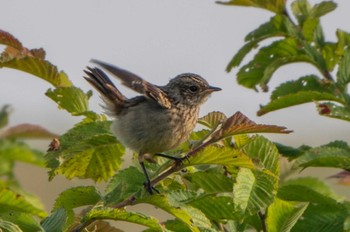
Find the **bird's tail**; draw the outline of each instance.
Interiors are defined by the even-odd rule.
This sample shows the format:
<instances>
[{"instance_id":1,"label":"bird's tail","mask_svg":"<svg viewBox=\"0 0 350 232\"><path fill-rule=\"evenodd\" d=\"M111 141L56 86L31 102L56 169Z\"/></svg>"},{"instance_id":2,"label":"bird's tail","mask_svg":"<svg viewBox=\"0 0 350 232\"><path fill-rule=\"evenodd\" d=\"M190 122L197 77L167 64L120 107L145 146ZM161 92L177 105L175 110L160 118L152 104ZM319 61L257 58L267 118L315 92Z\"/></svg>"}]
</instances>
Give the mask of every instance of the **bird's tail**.
<instances>
[{"instance_id":1,"label":"bird's tail","mask_svg":"<svg viewBox=\"0 0 350 232\"><path fill-rule=\"evenodd\" d=\"M88 68L84 71L87 76L88 77L83 77L97 90L98 90L106 104L106 106L104 107L108 114L116 115L117 114L125 107L125 100L128 100L127 99L116 87L111 81L107 75L100 69L99 68L95 68L87 67Z\"/></svg>"}]
</instances>

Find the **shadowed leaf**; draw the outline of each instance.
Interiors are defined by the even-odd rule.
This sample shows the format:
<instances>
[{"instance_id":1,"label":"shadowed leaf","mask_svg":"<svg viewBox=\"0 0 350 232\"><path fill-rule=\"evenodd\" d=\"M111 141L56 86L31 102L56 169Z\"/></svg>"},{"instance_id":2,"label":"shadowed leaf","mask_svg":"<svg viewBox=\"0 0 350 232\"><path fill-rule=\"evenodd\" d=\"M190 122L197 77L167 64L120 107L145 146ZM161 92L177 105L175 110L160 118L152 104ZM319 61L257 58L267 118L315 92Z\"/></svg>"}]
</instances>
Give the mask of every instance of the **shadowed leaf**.
<instances>
[{"instance_id":1,"label":"shadowed leaf","mask_svg":"<svg viewBox=\"0 0 350 232\"><path fill-rule=\"evenodd\" d=\"M216 126L225 120L226 120L227 117L222 112L214 111L216 112L212 112L198 119L198 123L203 125L211 129L215 128Z\"/></svg>"},{"instance_id":2,"label":"shadowed leaf","mask_svg":"<svg viewBox=\"0 0 350 232\"><path fill-rule=\"evenodd\" d=\"M7 126L7 125L9 121L9 113L10 109L9 111L10 106L8 105L4 105L0 111L0 129L6 126Z\"/></svg>"},{"instance_id":3,"label":"shadowed leaf","mask_svg":"<svg viewBox=\"0 0 350 232\"><path fill-rule=\"evenodd\" d=\"M304 212L308 206L308 203L294 202L290 202L281 200L276 198L273 204L270 205L268 209L266 221L267 227L269 232L289 232L301 217Z\"/></svg>"}]
</instances>

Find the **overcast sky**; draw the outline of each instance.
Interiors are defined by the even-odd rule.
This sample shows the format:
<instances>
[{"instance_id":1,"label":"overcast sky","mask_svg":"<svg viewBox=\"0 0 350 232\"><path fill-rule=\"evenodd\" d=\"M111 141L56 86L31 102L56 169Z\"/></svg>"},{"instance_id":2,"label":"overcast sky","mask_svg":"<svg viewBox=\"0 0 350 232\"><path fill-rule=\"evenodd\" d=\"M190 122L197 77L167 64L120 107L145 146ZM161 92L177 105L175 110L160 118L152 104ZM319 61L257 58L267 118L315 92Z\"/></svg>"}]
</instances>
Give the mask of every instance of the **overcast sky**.
<instances>
[{"instance_id":1,"label":"overcast sky","mask_svg":"<svg viewBox=\"0 0 350 232\"><path fill-rule=\"evenodd\" d=\"M155 84L166 84L169 79L182 72L192 72L200 74L213 85L222 87L223 91L214 94L203 107L201 114L218 110L230 115L239 110L258 123L269 123L283 125L296 132L291 135L272 136L276 140L295 145L302 143L318 145L336 139L348 139L349 123L318 116L314 106L309 104L275 112L262 117L255 117L259 104L266 104L270 93L257 93L237 85L235 78L235 71L229 74L225 72L225 67L233 55L243 44L243 39L246 34L268 19L272 14L267 11L251 8L220 6L209 0L196 0L110 1L83 0L67 1L46 1L42 0L22 1L13 0L2 2L0 16L1 28L13 34L28 48L43 47L47 53L47 59L66 72L74 83L86 91L91 88L82 78L82 71L92 57L112 63L136 73ZM24 122L37 123L43 125L56 132L63 133L81 118L71 118L67 112L58 110L55 103L43 95L51 87L48 83L27 74L3 68L0 73L1 83L0 88L0 105L9 104L14 108L10 119L12 125ZM349 15L350 1L339 0L337 10L323 18L326 37L331 40L335 40L335 31L338 27L350 32ZM296 65L281 69L274 75L270 89L282 82L311 72L318 73L314 69L304 65ZM90 107L96 111L101 111L99 104L100 100L95 93ZM128 96L133 96L133 92L127 91Z\"/></svg>"},{"instance_id":2,"label":"overcast sky","mask_svg":"<svg viewBox=\"0 0 350 232\"><path fill-rule=\"evenodd\" d=\"M318 116L313 104L307 104L271 113L261 117L256 116L259 104L267 104L270 93L257 93L237 85L235 77L236 70L229 74L225 72L225 67L235 52L242 46L245 35L269 19L273 13L252 8L232 7L217 5L211 0L133 0L105 1L90 0L58 1L36 0L9 0L1 2L0 29L10 32L29 48L43 47L46 51L48 60L66 72L75 85L86 91L92 88L82 77L85 66L89 65L89 59L94 58L115 64L136 73L153 83L161 85L167 83L169 79L183 72L192 72L202 75L210 84L223 88L221 92L215 93L202 108L201 115L214 111L221 111L229 115L239 110L258 123L274 124L286 126L295 132L289 135L268 135L271 139L287 144L298 146L302 144L319 145L338 139L342 139L349 142L350 123ZM25 73L8 69L0 69L0 107L6 103L12 105L11 125L22 123L34 123L42 125L56 133L63 133L81 119L70 116L67 112L59 110L56 104L44 95L47 89L52 87L47 82ZM56 182L64 178L57 177L53 183L48 183L45 171L33 169L22 175L24 185L41 196L50 196L44 200L48 210L63 187ZM338 0L338 10L324 17L322 21L327 39L334 41L337 27L350 32L350 0ZM308 66L298 64L279 70L273 77L270 87L272 89L280 83L307 74L313 73L318 74L316 70ZM92 110L101 112L99 97L95 93L90 104ZM121 90L129 96L135 95L121 86ZM34 183L32 178L37 171L38 175Z\"/></svg>"}]
</instances>

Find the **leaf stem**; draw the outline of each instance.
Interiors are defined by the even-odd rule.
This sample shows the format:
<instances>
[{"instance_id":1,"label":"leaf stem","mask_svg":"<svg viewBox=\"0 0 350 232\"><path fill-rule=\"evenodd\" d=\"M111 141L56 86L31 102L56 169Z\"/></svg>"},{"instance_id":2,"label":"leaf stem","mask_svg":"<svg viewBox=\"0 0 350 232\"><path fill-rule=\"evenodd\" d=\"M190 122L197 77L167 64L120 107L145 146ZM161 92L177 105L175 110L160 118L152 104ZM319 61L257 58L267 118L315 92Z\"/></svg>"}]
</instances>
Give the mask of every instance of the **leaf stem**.
<instances>
[{"instance_id":1,"label":"leaf stem","mask_svg":"<svg viewBox=\"0 0 350 232\"><path fill-rule=\"evenodd\" d=\"M262 230L263 232L267 232L267 228L265 218L266 220L265 214L263 214L263 213L259 211L258 214L259 217L261 221Z\"/></svg>"}]
</instances>

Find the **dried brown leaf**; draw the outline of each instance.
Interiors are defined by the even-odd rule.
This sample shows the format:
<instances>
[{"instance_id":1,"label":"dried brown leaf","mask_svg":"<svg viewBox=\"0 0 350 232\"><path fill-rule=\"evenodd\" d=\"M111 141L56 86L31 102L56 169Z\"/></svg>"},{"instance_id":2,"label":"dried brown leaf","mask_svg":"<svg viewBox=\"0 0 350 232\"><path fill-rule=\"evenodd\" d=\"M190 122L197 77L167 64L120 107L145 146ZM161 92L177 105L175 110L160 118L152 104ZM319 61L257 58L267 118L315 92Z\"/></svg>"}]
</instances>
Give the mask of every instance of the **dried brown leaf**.
<instances>
[{"instance_id":1,"label":"dried brown leaf","mask_svg":"<svg viewBox=\"0 0 350 232\"><path fill-rule=\"evenodd\" d=\"M236 112L235 114L230 117L223 123L222 127L218 131L214 132L212 137L216 139L217 140L221 139L225 137L231 136L239 134L256 133L289 133L293 132L285 127L273 125L257 124L240 112Z\"/></svg>"},{"instance_id":2,"label":"dried brown leaf","mask_svg":"<svg viewBox=\"0 0 350 232\"><path fill-rule=\"evenodd\" d=\"M20 41L14 37L14 36L7 32L0 29L0 44L6 45L14 48L18 50L23 50L23 47Z\"/></svg>"},{"instance_id":3,"label":"dried brown leaf","mask_svg":"<svg viewBox=\"0 0 350 232\"><path fill-rule=\"evenodd\" d=\"M8 128L0 133L0 138L29 138L33 139L52 138L60 136L58 135L53 133L40 126L31 124L22 124Z\"/></svg>"}]
</instances>

